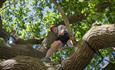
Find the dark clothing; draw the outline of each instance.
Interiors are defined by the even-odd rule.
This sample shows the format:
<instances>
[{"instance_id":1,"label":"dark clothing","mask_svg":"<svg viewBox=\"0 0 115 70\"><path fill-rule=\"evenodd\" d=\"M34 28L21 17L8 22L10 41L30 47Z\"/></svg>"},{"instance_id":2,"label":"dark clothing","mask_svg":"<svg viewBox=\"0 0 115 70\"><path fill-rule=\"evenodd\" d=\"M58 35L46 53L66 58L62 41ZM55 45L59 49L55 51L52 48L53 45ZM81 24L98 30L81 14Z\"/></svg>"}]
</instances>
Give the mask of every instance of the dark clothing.
<instances>
[{"instance_id":1,"label":"dark clothing","mask_svg":"<svg viewBox=\"0 0 115 70\"><path fill-rule=\"evenodd\" d=\"M66 44L69 39L69 35L67 31L64 31L64 35L59 35L57 39L58 40L60 40L63 44L64 46Z\"/></svg>"}]
</instances>

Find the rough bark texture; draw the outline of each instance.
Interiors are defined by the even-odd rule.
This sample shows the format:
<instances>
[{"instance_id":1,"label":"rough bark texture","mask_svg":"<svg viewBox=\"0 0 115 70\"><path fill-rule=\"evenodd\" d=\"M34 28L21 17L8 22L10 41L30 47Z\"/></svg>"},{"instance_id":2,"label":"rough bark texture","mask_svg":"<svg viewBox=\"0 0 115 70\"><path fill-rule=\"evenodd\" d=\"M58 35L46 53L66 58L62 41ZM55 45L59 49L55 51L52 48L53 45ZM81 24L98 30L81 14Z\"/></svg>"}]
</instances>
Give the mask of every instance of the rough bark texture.
<instances>
[{"instance_id":1,"label":"rough bark texture","mask_svg":"<svg viewBox=\"0 0 115 70\"><path fill-rule=\"evenodd\" d=\"M40 61L40 59L35 58L27 56L17 56L17 57L10 59L4 61L0 63L0 70L46 70L46 68L42 61Z\"/></svg>"},{"instance_id":2,"label":"rough bark texture","mask_svg":"<svg viewBox=\"0 0 115 70\"><path fill-rule=\"evenodd\" d=\"M74 53L73 54L70 58L63 62L63 69L66 70L83 70L88 64L91 60L94 53L89 47L85 41L86 41L96 50L102 49L104 48L111 47L115 46L115 26L114 24L112 25L106 25L98 26L94 26L85 34L83 38L77 46L77 48L76 48Z\"/></svg>"},{"instance_id":3,"label":"rough bark texture","mask_svg":"<svg viewBox=\"0 0 115 70\"><path fill-rule=\"evenodd\" d=\"M95 50L96 48L96 50L115 46L115 25L104 25L100 26L95 26L88 31L83 38L79 43L76 48L75 51L71 57L66 60L62 63L62 66L64 70L83 70L91 60L93 56L94 53L88 46L85 42L86 40ZM18 55L25 55L22 57L17 57L11 60L7 60L0 63L0 70L7 70L5 69L10 70L46 70L46 66L45 68L44 65L41 61L36 59L36 58L41 58L45 55L44 54L33 49L29 47L29 48L23 46L22 48L22 46L16 47L10 47L0 46L0 58L7 59L14 57ZM7 39L7 35L8 35L2 28L2 22L0 19L0 26L1 24L0 29L0 37L5 38L3 39ZM107 8L109 5L105 3L102 4L99 4L99 5L95 7L98 9L99 8L100 10L100 7L99 6L104 6L103 4L105 4L106 7L103 7L103 9ZM72 18L71 19L74 22L72 23L77 22L76 19L80 18L76 16ZM1 9L2 5L5 1L6 0L2 0L0 3L0 7ZM50 44L54 41L56 37L50 41ZM84 17L83 15L80 19L84 18ZM49 37L49 39L47 40L49 40L53 37ZM31 58L33 57L37 57L35 58ZM87 17L86 15L85 18ZM32 57L28 57L29 56L30 56ZM72 19L74 18L74 20ZM70 19L68 20L70 21ZM102 11L102 8L101 9Z\"/></svg>"},{"instance_id":4,"label":"rough bark texture","mask_svg":"<svg viewBox=\"0 0 115 70\"><path fill-rule=\"evenodd\" d=\"M62 68L65 70L83 70L88 64L91 60L93 56L94 53L89 47L85 41L86 41L96 50L102 49L104 48L111 47L115 46L115 26L114 24L112 25L106 25L98 26L94 26L85 34L83 38L79 43L76 48L75 51L70 58L69 58L62 63ZM33 50L23 49L21 46L21 48L17 50L16 50L14 46L12 49L12 51L10 47L8 48L0 47L1 51L0 49L0 53L3 53L0 56L2 56L10 58L17 56L15 55L20 55L20 53L24 55L25 54L27 54L27 56L31 56L29 55L32 54L32 58L33 57L40 56L41 53L37 55L37 53L32 51L35 51ZM23 53L20 49L22 49L26 52ZM4 55L9 55L9 57L7 56ZM5 53L8 52L10 53ZM14 55L11 54L13 53ZM21 69L23 70L23 68ZM34 53L34 56L33 55Z\"/></svg>"},{"instance_id":5,"label":"rough bark texture","mask_svg":"<svg viewBox=\"0 0 115 70\"><path fill-rule=\"evenodd\" d=\"M30 44L41 44L43 39L30 39L26 40L22 39L17 39L15 43L16 44L25 44L23 45Z\"/></svg>"},{"instance_id":6,"label":"rough bark texture","mask_svg":"<svg viewBox=\"0 0 115 70\"><path fill-rule=\"evenodd\" d=\"M37 58L43 58L45 55L46 54L32 48L31 46L27 45L15 45L11 47L5 46L0 46L0 58L3 59L8 59L18 56L18 55L29 56Z\"/></svg>"}]
</instances>

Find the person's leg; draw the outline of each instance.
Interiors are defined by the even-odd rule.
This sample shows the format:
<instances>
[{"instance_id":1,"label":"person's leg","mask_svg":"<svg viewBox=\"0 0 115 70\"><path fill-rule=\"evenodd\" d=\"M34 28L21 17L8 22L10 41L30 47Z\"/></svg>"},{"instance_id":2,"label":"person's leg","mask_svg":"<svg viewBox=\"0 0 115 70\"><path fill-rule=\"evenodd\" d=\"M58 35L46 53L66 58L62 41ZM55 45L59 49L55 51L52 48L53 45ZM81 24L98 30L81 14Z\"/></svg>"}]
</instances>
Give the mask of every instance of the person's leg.
<instances>
[{"instance_id":1,"label":"person's leg","mask_svg":"<svg viewBox=\"0 0 115 70\"><path fill-rule=\"evenodd\" d=\"M49 48L46 54L45 58L48 58L59 49L62 44L62 43L59 39L58 41L54 41L51 45L51 46L50 50Z\"/></svg>"}]
</instances>

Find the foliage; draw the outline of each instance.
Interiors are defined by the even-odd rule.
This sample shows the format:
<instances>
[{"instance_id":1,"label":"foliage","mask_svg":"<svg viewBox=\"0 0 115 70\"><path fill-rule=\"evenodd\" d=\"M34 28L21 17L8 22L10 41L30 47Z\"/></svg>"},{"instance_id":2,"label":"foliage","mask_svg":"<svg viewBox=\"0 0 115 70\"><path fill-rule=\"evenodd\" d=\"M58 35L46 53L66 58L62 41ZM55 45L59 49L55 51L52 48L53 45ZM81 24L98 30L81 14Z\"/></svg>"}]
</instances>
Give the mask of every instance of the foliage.
<instances>
[{"instance_id":1,"label":"foliage","mask_svg":"<svg viewBox=\"0 0 115 70\"><path fill-rule=\"evenodd\" d=\"M12 32L14 28L15 30L16 28L16 32L18 36L24 39L35 38L35 37L39 38L46 37L47 33L49 30L50 25L57 23L59 23L64 20L62 18L62 17L58 11L56 9L55 5L50 2L50 0L8 0L4 5L4 7L7 7L4 10L0 11L1 16L2 16L4 27L8 32ZM95 22L105 24L114 24L115 22L115 10L114 12L115 7L114 0L79 0L58 0L58 2L62 7L68 17L69 16L78 15L82 13L82 14L86 15L88 14L87 18L79 22L70 23L72 24L73 31L74 29L76 39L79 40L82 38L82 37L86 32L92 25ZM68 53L70 53L70 49L68 50L66 50L63 52L58 52L56 56L53 56L54 61L56 59L58 60L61 55L60 54L60 53L64 54L64 55L68 56ZM108 50L103 51L104 54L102 55L110 55L106 53L110 52L111 51L107 49ZM96 64L97 59L101 59L100 58L94 57L94 60L92 64ZM65 54L64 52L65 52L67 51L69 51ZM89 70L91 67L90 65Z\"/></svg>"}]
</instances>

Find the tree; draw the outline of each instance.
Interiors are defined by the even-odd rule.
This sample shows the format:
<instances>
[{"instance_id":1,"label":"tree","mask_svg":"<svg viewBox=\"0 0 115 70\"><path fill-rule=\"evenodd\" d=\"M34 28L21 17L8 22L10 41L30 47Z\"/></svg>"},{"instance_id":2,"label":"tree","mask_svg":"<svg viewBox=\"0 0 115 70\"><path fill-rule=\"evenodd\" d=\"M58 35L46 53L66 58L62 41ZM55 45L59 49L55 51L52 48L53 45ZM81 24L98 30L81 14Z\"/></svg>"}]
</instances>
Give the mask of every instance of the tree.
<instances>
[{"instance_id":1,"label":"tree","mask_svg":"<svg viewBox=\"0 0 115 70\"><path fill-rule=\"evenodd\" d=\"M0 37L4 38L5 41L8 41L7 40L11 34L13 29L16 28L16 34L22 38L17 38L15 44L11 45L7 45L6 43L1 43L0 53L1 57L0 58L3 59L10 59L11 58L16 59L18 58L20 61L20 59L31 58L29 59L34 61L34 57L35 58L40 58L37 60L35 59L35 63L36 61L40 61L40 63L37 63L34 68L33 70L40 69L42 69L39 66L39 69L36 65L43 65L45 64L45 66L43 66L44 70L47 66L49 68L52 67L52 69L56 69L57 68L55 65L49 64L51 66L48 66L43 62L40 59L44 57L46 50L43 52L33 49L32 46L34 44L41 44L43 39L41 38L45 38L48 31L44 34L39 33L45 31L42 28L50 29L49 28L50 25L55 23L60 24L64 24L62 17L59 12L58 13L55 7L57 7L49 1L44 1L46 0L40 1L35 0L28 2L30 1L25 1L19 0L18 2L14 0L10 0L12 1L6 1L4 5L5 6L9 6L0 12L4 15L2 15L3 23L1 20L0 29L0 30L4 32L0 32ZM114 1L112 0L103 0L99 1L97 0L93 1L87 0L89 1L85 1L79 0L79 1L59 0L58 4L60 5L65 12L65 13L68 18L72 28L74 29L76 39L80 41L79 42L75 48L75 50L73 54L68 59L61 63L62 67L58 67L61 68L63 68L65 70L71 70L69 69L76 70L81 70L85 68L90 62L93 57L94 53L89 47L89 43L91 47L93 47L97 52L97 50L109 47L113 47L115 42L115 35L114 30L115 32L115 27L114 22L115 24L114 17ZM55 39L57 37L50 32L49 33L47 36L48 38L48 42L47 46L49 46ZM19 67L24 66L28 67L28 69L26 70L32 70L31 66L33 66L28 62L24 61L24 62L21 63L22 65L19 63ZM90 28L92 24L92 23L96 22L98 23L100 22L104 24L107 23L112 23L111 25L107 25L93 26ZM4 69L4 63L7 65L7 60L6 60L6 64L4 61L0 64L0 68ZM21 57L16 57L16 56L21 55L23 56ZM31 14L28 16L27 12ZM27 6L28 3L30 7ZM85 32L88 30L89 30L87 33ZM14 62L14 67L16 66ZM52 10L48 9L51 8L52 8ZM35 12L30 12L30 11L34 11ZM23 65L22 63L23 63L25 64ZM7 51L8 53L5 52ZM30 5L31 3L31 7ZM18 8L17 6L18 4Z\"/></svg>"},{"instance_id":2,"label":"tree","mask_svg":"<svg viewBox=\"0 0 115 70\"><path fill-rule=\"evenodd\" d=\"M114 46L115 37L114 34L115 36L114 30L115 26L113 25L103 25L101 26L95 26L90 29L84 36L81 41L77 46L76 51L75 49L75 53L72 53L74 54L70 57L71 58L67 60L64 64L64 70L70 70L70 69L74 70L78 69L76 70L80 70L84 69L89 62L92 58L94 53L96 53L89 47L91 46L96 50L97 50L110 47ZM90 46L86 43L87 41L90 45ZM71 66L69 65L72 64Z\"/></svg>"}]
</instances>

